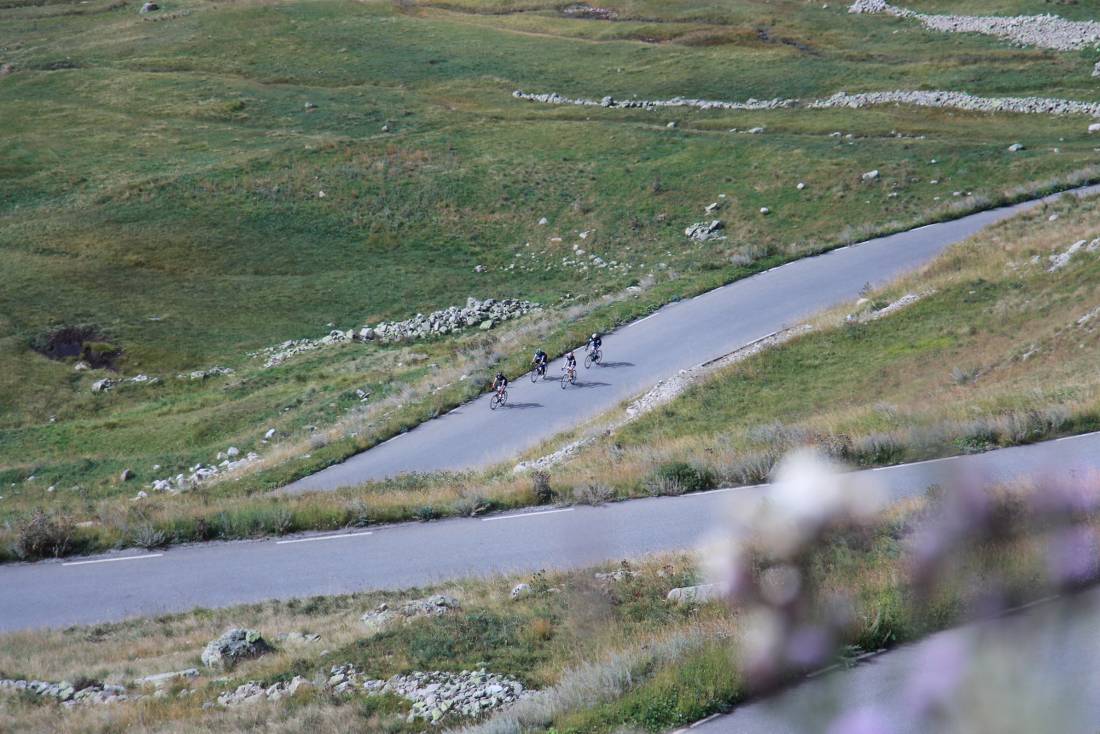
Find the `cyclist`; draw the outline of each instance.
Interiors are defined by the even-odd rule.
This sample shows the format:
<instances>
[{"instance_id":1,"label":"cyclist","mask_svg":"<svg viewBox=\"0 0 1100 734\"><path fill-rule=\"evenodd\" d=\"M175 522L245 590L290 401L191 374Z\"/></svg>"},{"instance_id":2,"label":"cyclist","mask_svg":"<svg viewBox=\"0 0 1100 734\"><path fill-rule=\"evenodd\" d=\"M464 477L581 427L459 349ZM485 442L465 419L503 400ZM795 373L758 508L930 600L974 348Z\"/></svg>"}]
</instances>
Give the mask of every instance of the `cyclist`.
<instances>
[{"instance_id":1,"label":"cyclist","mask_svg":"<svg viewBox=\"0 0 1100 734\"><path fill-rule=\"evenodd\" d=\"M566 364L564 369L571 374L575 374L577 366L576 358L574 353L571 349L566 356Z\"/></svg>"},{"instance_id":2,"label":"cyclist","mask_svg":"<svg viewBox=\"0 0 1100 734\"><path fill-rule=\"evenodd\" d=\"M496 392L499 395L503 394L508 385L508 380L502 371L498 371L493 382L493 388Z\"/></svg>"},{"instance_id":3,"label":"cyclist","mask_svg":"<svg viewBox=\"0 0 1100 734\"><path fill-rule=\"evenodd\" d=\"M543 374L544 374L548 361L548 354L540 347L534 354L532 362L536 370Z\"/></svg>"},{"instance_id":4,"label":"cyclist","mask_svg":"<svg viewBox=\"0 0 1100 734\"><path fill-rule=\"evenodd\" d=\"M595 356L599 353L602 346L602 339L598 333L593 333L586 344L586 351L591 351ZM597 361L595 357L594 355L594 361Z\"/></svg>"}]
</instances>

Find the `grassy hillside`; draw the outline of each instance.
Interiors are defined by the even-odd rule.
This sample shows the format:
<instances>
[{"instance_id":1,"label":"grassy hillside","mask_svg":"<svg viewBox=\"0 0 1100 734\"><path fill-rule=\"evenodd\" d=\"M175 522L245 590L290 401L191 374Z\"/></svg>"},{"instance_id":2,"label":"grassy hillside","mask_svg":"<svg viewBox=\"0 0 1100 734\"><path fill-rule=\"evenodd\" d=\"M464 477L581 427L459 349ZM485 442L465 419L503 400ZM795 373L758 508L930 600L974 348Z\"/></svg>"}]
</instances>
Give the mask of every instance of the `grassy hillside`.
<instances>
[{"instance_id":1,"label":"grassy hillside","mask_svg":"<svg viewBox=\"0 0 1100 734\"><path fill-rule=\"evenodd\" d=\"M8 521L34 506L71 506L91 515L100 499L134 494L117 476L129 467L143 483L206 461L231 444L274 453L259 437L272 426L286 443L277 454L297 461L238 488L269 486L362 448L476 392L490 366L527 350L538 339L567 344L564 322L407 348L362 345L320 353L268 371L248 353L280 342L463 303L467 297L526 297L554 308L583 304L641 282L648 289L628 306L598 309L588 317L604 325L785 259L860 236L947 215L1086 167L1095 157L1084 119L899 109L740 112L543 107L511 98L513 88L590 96L816 97L842 89L947 88L982 94L1038 94L1093 99L1087 55L1012 48L989 38L933 34L889 18L848 16L844 8L797 2L619 2L615 21L568 17L555 2L165 2L157 13L140 16L137 3L94 1L0 4L0 97L5 133L0 143L0 256L5 264L0 306L0 515ZM74 357L53 361L30 348L57 326L87 325L114 356L110 369L73 372ZM681 234L723 193L729 240L699 246ZM91 394L94 380L143 373L162 382ZM217 364L237 370L230 379L191 381L175 375ZM1005 10L1046 11L1038 1L1005 4ZM356 388L372 391L368 409L355 396ZM882 172L874 184L859 177L871 168ZM729 133L760 126L764 134Z\"/></svg>"}]
</instances>

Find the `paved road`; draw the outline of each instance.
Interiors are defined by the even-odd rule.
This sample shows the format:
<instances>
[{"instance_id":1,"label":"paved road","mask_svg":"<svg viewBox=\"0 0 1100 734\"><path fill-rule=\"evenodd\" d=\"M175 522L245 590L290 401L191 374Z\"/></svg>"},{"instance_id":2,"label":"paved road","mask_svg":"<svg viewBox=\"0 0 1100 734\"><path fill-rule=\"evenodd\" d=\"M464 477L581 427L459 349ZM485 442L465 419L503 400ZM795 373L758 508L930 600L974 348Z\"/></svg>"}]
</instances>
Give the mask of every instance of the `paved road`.
<instances>
[{"instance_id":1,"label":"paved road","mask_svg":"<svg viewBox=\"0 0 1100 734\"><path fill-rule=\"evenodd\" d=\"M648 317L624 327L605 339L605 366L590 370L581 369L578 385L563 392L555 380L532 385L526 377L515 379L509 391L511 404L505 410L489 411L487 395L376 447L285 487L285 492L328 490L403 473L463 469L507 460L549 438L599 414L680 371L731 352L763 336L794 325L811 314L857 296L865 283L880 285L933 259L943 249L967 238L987 226L1038 204L1033 201L927 226L799 260L662 309ZM1100 185L1074 191L1081 196L1100 191ZM548 377L560 375L560 360L551 364Z\"/></svg>"},{"instance_id":2,"label":"paved road","mask_svg":"<svg viewBox=\"0 0 1100 734\"><path fill-rule=\"evenodd\" d=\"M654 552L694 547L728 511L745 512L769 492L768 484L673 497L634 500L600 507L553 508L477 519L461 519L248 542L210 543L176 547L157 553L123 551L93 558L0 566L0 631L87 623L263 600L417 586L463 577L581 566ZM1100 469L1100 433L981 454L859 472L861 478L874 481L892 499L918 494L934 482L948 488L960 482L995 482L1025 476L1053 477Z\"/></svg>"},{"instance_id":3,"label":"paved road","mask_svg":"<svg viewBox=\"0 0 1100 734\"><path fill-rule=\"evenodd\" d=\"M804 734L808 732L896 734L928 734L932 732L997 732L1001 734L1044 732L1096 732L1100 727L1100 675L1097 664L1100 659L1100 588L1074 596L1050 600L1005 617L949 630L873 658L849 670L840 670L807 680L779 694L739 708L727 715L710 719L688 729L693 734ZM938 718L930 720L918 717L920 692L931 690L948 694ZM874 720L859 727L843 716L856 712Z\"/></svg>"}]
</instances>

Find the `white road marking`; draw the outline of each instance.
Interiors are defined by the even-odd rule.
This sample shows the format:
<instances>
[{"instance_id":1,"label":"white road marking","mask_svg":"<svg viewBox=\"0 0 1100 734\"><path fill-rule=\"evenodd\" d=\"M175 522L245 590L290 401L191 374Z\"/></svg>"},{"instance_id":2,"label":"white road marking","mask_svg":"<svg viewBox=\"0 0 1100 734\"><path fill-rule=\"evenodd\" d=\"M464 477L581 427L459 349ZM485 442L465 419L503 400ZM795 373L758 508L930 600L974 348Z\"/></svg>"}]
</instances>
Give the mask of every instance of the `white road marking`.
<instances>
[{"instance_id":1,"label":"white road marking","mask_svg":"<svg viewBox=\"0 0 1100 734\"><path fill-rule=\"evenodd\" d=\"M767 485L743 485L734 487L721 488L703 491L693 492L689 492L676 496L679 498L688 498L709 495L718 493L722 493L745 490Z\"/></svg>"},{"instance_id":2,"label":"white road marking","mask_svg":"<svg viewBox=\"0 0 1100 734\"><path fill-rule=\"evenodd\" d=\"M289 544L337 539L367 536L372 535L372 531L364 531L366 532L348 533L304 538L278 541L275 544Z\"/></svg>"},{"instance_id":3,"label":"white road marking","mask_svg":"<svg viewBox=\"0 0 1100 734\"><path fill-rule=\"evenodd\" d=\"M635 325L640 324L658 315L658 312L654 312L649 315L635 321L630 325Z\"/></svg>"},{"instance_id":4,"label":"white road marking","mask_svg":"<svg viewBox=\"0 0 1100 734\"><path fill-rule=\"evenodd\" d=\"M953 456L902 464L874 468L870 471L884 471L937 463L957 460L964 457L960 455L961 456Z\"/></svg>"},{"instance_id":5,"label":"white road marking","mask_svg":"<svg viewBox=\"0 0 1100 734\"><path fill-rule=\"evenodd\" d=\"M526 518L541 515L560 513L567 512L571 512L576 508L566 508L560 509L522 513L485 518L482 519L483 522L497 521L502 520Z\"/></svg>"},{"instance_id":6,"label":"white road marking","mask_svg":"<svg viewBox=\"0 0 1100 734\"><path fill-rule=\"evenodd\" d=\"M62 563L63 566L74 566L113 562L135 560L140 560L161 557L162 553L148 554L141 555L99 559L92 560L76 561Z\"/></svg>"}]
</instances>

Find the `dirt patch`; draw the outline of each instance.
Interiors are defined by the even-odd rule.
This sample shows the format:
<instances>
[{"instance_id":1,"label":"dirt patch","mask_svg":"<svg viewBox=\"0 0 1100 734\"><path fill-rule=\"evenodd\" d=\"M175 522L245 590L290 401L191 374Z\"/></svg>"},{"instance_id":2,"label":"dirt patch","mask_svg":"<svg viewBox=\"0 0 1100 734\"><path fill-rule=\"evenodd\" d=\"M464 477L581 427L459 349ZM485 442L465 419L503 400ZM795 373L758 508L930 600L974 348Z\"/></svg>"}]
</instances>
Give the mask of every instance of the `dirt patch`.
<instances>
[{"instance_id":1,"label":"dirt patch","mask_svg":"<svg viewBox=\"0 0 1100 734\"><path fill-rule=\"evenodd\" d=\"M50 359L59 360L75 357L87 362L90 367L114 369L117 360L122 354L122 349L110 343L100 329L96 325L85 324L81 325L70 325L55 327L33 338L30 345L33 350Z\"/></svg>"}]
</instances>

